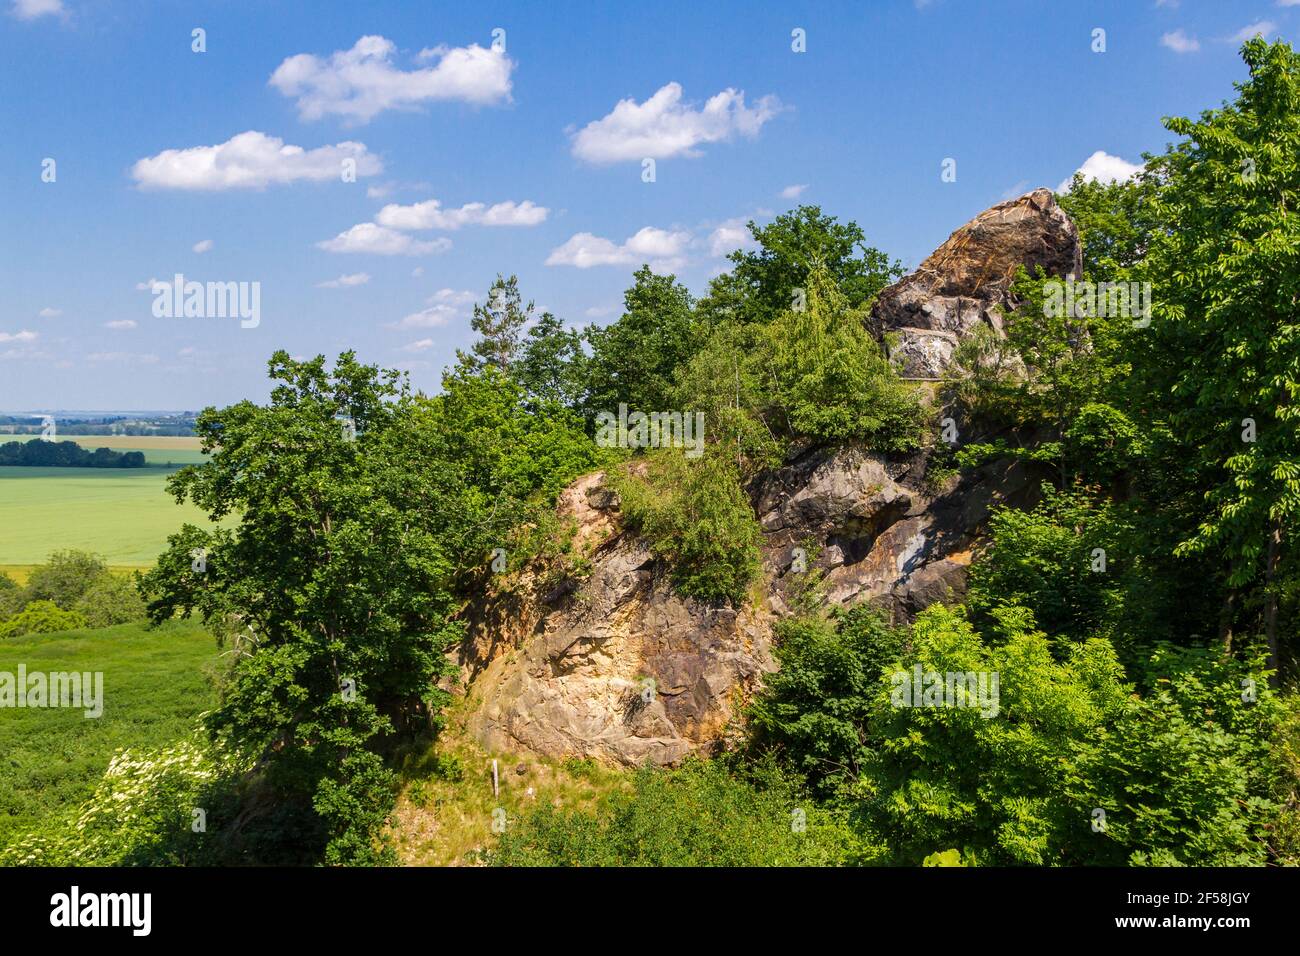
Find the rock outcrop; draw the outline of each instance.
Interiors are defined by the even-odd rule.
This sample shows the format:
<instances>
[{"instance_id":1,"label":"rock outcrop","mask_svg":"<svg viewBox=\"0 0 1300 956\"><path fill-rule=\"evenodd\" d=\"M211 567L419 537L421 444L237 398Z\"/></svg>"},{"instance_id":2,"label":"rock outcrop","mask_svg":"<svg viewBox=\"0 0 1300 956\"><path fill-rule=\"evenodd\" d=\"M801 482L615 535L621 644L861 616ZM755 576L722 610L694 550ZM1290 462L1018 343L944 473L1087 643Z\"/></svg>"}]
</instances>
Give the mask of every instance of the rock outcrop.
<instances>
[{"instance_id":1,"label":"rock outcrop","mask_svg":"<svg viewBox=\"0 0 1300 956\"><path fill-rule=\"evenodd\" d=\"M575 528L574 550L588 556L592 570L580 583L570 577L559 587L527 574L487 602L460 653L465 678L472 678L470 730L487 748L499 750L528 750L551 756L587 756L630 765L675 763L694 750L708 751L721 740L736 709L764 671L772 669L770 610L709 604L678 596L643 541L622 532L614 499L604 488L602 473L581 478L560 497L559 516Z\"/></svg>"},{"instance_id":2,"label":"rock outcrop","mask_svg":"<svg viewBox=\"0 0 1300 956\"><path fill-rule=\"evenodd\" d=\"M912 273L881 292L871 311L872 330L881 338L893 332L891 354L905 377L940 379L960 341L980 322L1002 332L1001 311L1009 306L1008 287L1017 267L1023 266L1032 274L1040 265L1047 274L1058 278L1082 273L1081 250L1077 229L1048 189L1041 188L989 208L958 229Z\"/></svg>"},{"instance_id":3,"label":"rock outcrop","mask_svg":"<svg viewBox=\"0 0 1300 956\"><path fill-rule=\"evenodd\" d=\"M574 529L573 549L588 570L558 574L540 566L502 582L466 616L471 630L459 652L472 732L488 749L595 758L623 764L667 764L724 745L741 707L773 665L773 625L813 591L819 601L846 606L870 600L901 621L933 602L962 598L970 558L982 539L992 506L1030 506L1039 484L1019 463L997 461L933 487L925 452L904 459L841 447L813 450L754 480L748 492L763 533L761 580L754 599L737 608L680 597L643 541L623 530L617 500L598 474L586 476L562 493L559 516ZM1054 276L1080 270L1077 231L1046 189L988 209L956 232L913 274L883 292L872 313L879 332L898 331L907 375L939 377L960 337L981 321L999 329L996 307L1007 303L1007 285L1017 265L1042 266Z\"/></svg>"}]
</instances>

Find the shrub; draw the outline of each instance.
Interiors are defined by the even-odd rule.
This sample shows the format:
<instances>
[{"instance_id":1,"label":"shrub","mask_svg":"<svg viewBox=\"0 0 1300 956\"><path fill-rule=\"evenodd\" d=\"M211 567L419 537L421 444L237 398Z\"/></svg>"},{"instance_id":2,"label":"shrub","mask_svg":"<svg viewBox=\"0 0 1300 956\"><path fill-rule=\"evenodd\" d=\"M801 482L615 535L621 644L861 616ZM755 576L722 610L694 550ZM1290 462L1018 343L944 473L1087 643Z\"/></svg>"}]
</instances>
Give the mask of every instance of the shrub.
<instances>
[{"instance_id":1,"label":"shrub","mask_svg":"<svg viewBox=\"0 0 1300 956\"><path fill-rule=\"evenodd\" d=\"M714 452L692 461L673 449L647 457L643 477L635 472L611 472L611 482L621 498L621 507L628 526L645 537L654 553L670 565L675 586L683 595L704 599L727 599L738 603L760 570L759 542L762 535L740 483L735 463Z\"/></svg>"},{"instance_id":2,"label":"shrub","mask_svg":"<svg viewBox=\"0 0 1300 956\"><path fill-rule=\"evenodd\" d=\"M77 550L54 551L45 563L34 568L29 575L25 598L26 602L37 601L51 601L63 610L71 610L88 590L101 578L109 573L106 564L100 556Z\"/></svg>"},{"instance_id":3,"label":"shrub","mask_svg":"<svg viewBox=\"0 0 1300 956\"><path fill-rule=\"evenodd\" d=\"M733 773L723 763L692 760L676 771L644 768L636 772L631 792L616 792L592 812L559 809L543 804L506 831L487 857L490 864L504 866L767 866L836 865L865 854L839 816L813 803L771 765L757 767L752 778Z\"/></svg>"},{"instance_id":4,"label":"shrub","mask_svg":"<svg viewBox=\"0 0 1300 956\"><path fill-rule=\"evenodd\" d=\"M65 611L49 600L38 600L28 603L24 609L8 620L0 623L0 638L13 637L29 634L41 634L80 629L87 626L84 618L76 611Z\"/></svg>"},{"instance_id":5,"label":"shrub","mask_svg":"<svg viewBox=\"0 0 1300 956\"><path fill-rule=\"evenodd\" d=\"M847 781L841 797L856 803L870 831L890 833L898 862L917 864L932 852L956 847L980 863L1049 865L1112 864L1258 865L1264 861L1264 835L1271 808L1264 754L1278 708L1256 660L1252 668L1200 651L1161 649L1148 666L1164 676L1157 691L1144 698L1135 695L1110 644L1099 638L1076 644L1058 661L1024 609L1002 607L997 614L1004 642L988 647L960 613L935 605L916 618L909 652L899 657L893 669L998 674L997 715L986 717L976 708L892 706L889 680L882 680L866 734L881 739L858 780ZM1257 701L1242 701L1241 681L1252 675L1260 689ZM1104 823L1096 829L1097 809L1104 811Z\"/></svg>"},{"instance_id":6,"label":"shrub","mask_svg":"<svg viewBox=\"0 0 1300 956\"><path fill-rule=\"evenodd\" d=\"M74 610L84 618L88 627L97 628L144 620L146 616L145 605L132 580L108 573L97 578L76 603Z\"/></svg>"},{"instance_id":7,"label":"shrub","mask_svg":"<svg viewBox=\"0 0 1300 956\"><path fill-rule=\"evenodd\" d=\"M774 751L805 775L819 791L843 774L856 775L871 755L871 743L864 733L884 668L900 654L905 633L884 623L883 616L867 605L859 605L837 622L814 618L792 618L776 624L778 670L767 678L751 708L752 727L759 749Z\"/></svg>"},{"instance_id":8,"label":"shrub","mask_svg":"<svg viewBox=\"0 0 1300 956\"><path fill-rule=\"evenodd\" d=\"M848 300L823 265L808 271L805 308L787 310L774 320L769 329L777 391L793 432L827 442L860 439L872 448L884 451L906 451L920 446L923 412L914 394L902 383L878 344L866 330L863 312L849 308Z\"/></svg>"}]
</instances>

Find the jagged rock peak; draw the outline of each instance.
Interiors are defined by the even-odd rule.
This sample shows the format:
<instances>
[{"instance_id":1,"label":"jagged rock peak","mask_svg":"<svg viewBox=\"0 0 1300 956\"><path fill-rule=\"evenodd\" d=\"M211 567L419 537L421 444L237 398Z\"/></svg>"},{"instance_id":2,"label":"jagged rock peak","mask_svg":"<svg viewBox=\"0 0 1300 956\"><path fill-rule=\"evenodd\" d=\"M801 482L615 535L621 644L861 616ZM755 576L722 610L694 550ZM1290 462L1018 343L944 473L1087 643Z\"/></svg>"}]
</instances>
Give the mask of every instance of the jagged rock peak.
<instances>
[{"instance_id":1,"label":"jagged rock peak","mask_svg":"<svg viewBox=\"0 0 1300 956\"><path fill-rule=\"evenodd\" d=\"M1008 306L1008 287L1019 265L1032 273L1039 265L1052 277L1082 274L1081 248L1077 229L1049 189L1040 188L987 209L952 233L914 272L883 291L871 308L872 330L880 337L893 332L896 340L890 352L905 377L937 379L943 375L959 342L981 322L1002 332L1001 310Z\"/></svg>"}]
</instances>

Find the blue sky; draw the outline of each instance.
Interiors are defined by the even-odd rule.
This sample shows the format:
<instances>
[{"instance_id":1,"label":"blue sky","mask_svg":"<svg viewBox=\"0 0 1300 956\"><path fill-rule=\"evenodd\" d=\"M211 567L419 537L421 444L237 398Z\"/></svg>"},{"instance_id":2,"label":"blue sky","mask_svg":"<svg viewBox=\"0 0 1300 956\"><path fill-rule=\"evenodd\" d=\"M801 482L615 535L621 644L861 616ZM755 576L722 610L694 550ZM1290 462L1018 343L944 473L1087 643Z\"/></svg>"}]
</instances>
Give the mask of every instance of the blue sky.
<instances>
[{"instance_id":1,"label":"blue sky","mask_svg":"<svg viewBox=\"0 0 1300 956\"><path fill-rule=\"evenodd\" d=\"M863 226L871 242L911 266L980 209L1040 185L1054 187L1095 154L1088 171L1112 176L1169 141L1161 116L1193 115L1226 99L1245 72L1235 51L1251 31L1290 38L1300 17L1300 0L988 0L861 0L851 3L643 3L151 2L147 0L0 0L0 410L192 408L266 396L265 361L277 347L299 356L355 348L364 360L409 370L415 386L436 391L442 367L472 339L467 318L498 272L518 274L524 295L575 325L613 320L635 267L648 259L701 293L750 218L762 221L803 201ZM194 282L260 282L260 323L253 329L228 318L155 318L149 282L179 273ZM806 53L791 50L793 29L806 31ZM643 182L643 158L655 158L655 182ZM940 178L947 158L956 159L956 182ZM205 30L206 52L192 51L194 29ZM356 161L356 182L343 181L345 159ZM1105 29L1105 52L1093 52L1095 28ZM494 29L504 30L504 50L493 50Z\"/></svg>"}]
</instances>

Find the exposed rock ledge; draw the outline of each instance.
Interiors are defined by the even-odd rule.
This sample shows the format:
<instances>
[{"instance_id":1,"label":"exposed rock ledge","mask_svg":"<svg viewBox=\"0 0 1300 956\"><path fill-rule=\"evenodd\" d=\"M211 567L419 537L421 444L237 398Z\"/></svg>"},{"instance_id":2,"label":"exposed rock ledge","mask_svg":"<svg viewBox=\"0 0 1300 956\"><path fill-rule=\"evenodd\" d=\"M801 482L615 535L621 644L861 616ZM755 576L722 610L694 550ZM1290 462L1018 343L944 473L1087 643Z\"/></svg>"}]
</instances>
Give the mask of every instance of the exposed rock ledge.
<instances>
[{"instance_id":1,"label":"exposed rock ledge","mask_svg":"<svg viewBox=\"0 0 1300 956\"><path fill-rule=\"evenodd\" d=\"M470 729L488 749L595 758L627 765L675 763L691 752L708 752L725 743L742 705L773 666L773 623L789 611L798 581L797 547L807 552L808 568L821 570L823 599L842 606L870 599L901 620L932 603L963 596L968 565L994 505L1030 506L1039 485L1021 466L1008 461L993 463L935 490L926 486L924 454L905 461L849 448L814 451L755 481L749 492L763 531L760 597L737 608L685 599L673 593L666 571L640 540L622 530L616 501L599 474L586 476L564 491L559 514L576 526L575 548L591 560L589 575L553 583L537 568L506 582L468 612L470 632L458 655L469 693ZM1006 304L1007 286L1016 265L1043 265L1051 274L1079 273L1078 233L1048 191L1040 189L986 211L956 232L913 274L883 292L872 313L877 332L896 331L905 374L938 378L958 341L981 321L1000 331L997 307Z\"/></svg>"}]
</instances>

